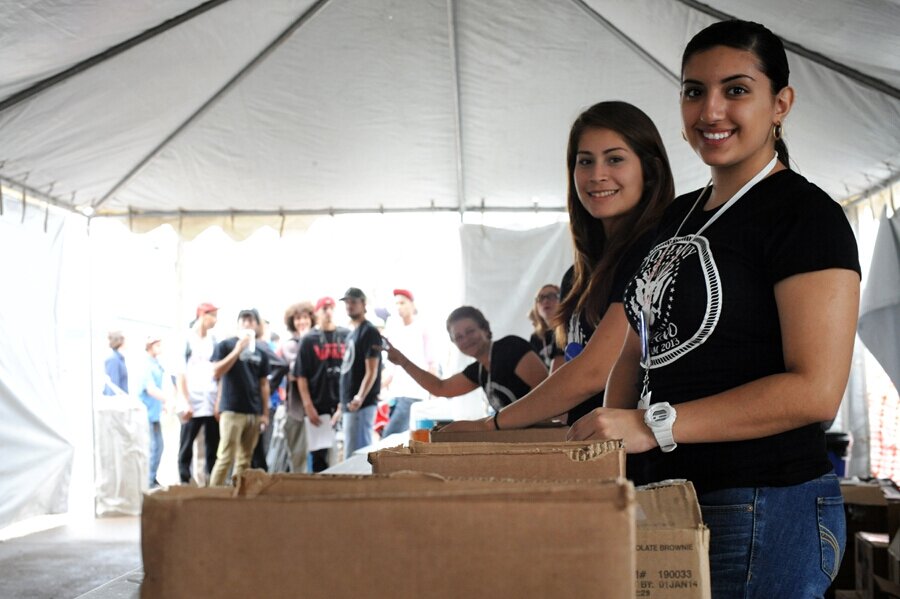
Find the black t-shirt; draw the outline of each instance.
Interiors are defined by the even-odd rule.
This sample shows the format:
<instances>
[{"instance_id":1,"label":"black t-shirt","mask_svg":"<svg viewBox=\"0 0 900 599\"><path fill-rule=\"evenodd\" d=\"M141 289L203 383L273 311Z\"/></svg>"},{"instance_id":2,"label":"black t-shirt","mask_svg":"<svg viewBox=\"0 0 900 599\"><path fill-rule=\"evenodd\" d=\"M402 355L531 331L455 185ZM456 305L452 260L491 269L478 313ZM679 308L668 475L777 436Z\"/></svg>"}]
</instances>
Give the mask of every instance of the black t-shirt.
<instances>
[{"instance_id":1,"label":"black t-shirt","mask_svg":"<svg viewBox=\"0 0 900 599\"><path fill-rule=\"evenodd\" d=\"M368 407L377 403L380 391L381 371L381 351L374 346L381 346L381 335L374 325L366 319L357 327L351 331L346 341L346 349L341 367L340 390L341 405L345 407L359 391L363 379L365 375L365 359L378 357L379 363L376 368L376 379L360 407Z\"/></svg>"},{"instance_id":2,"label":"black t-shirt","mask_svg":"<svg viewBox=\"0 0 900 599\"><path fill-rule=\"evenodd\" d=\"M553 359L564 354L562 349L558 347L555 341L555 336L553 330L548 330L542 338L536 333L532 333L529 342L533 350L538 354L542 361L549 371L552 365Z\"/></svg>"},{"instance_id":3,"label":"black t-shirt","mask_svg":"<svg viewBox=\"0 0 900 599\"><path fill-rule=\"evenodd\" d=\"M659 229L659 240L626 289L625 308L632 327L637 331L641 298L649 298L653 316L650 337L651 366L648 380L653 402L669 402L673 405L722 392L755 380L785 371L780 325L773 285L792 275L832 268L842 268L860 272L855 239L842 209L818 188L791 170L777 172L760 182L696 238L691 236L720 209L704 212L699 205L687 219L677 239L671 239L696 200L699 191L678 198L665 215ZM816 423L760 439L702 444L681 444L674 452L662 453L658 448L647 454L651 479L688 478L701 491L733 487L794 485L816 478L829 471L823 429Z\"/></svg>"},{"instance_id":4,"label":"black t-shirt","mask_svg":"<svg viewBox=\"0 0 900 599\"><path fill-rule=\"evenodd\" d=\"M489 403L493 409L497 411L519 399L530 391L531 387L515 374L515 370L520 361L525 355L534 351L528 342L518 336L508 336L492 343L491 350L490 369L483 368L480 362L475 362L467 366L463 371L464 376L484 389Z\"/></svg>"},{"instance_id":5,"label":"black t-shirt","mask_svg":"<svg viewBox=\"0 0 900 599\"><path fill-rule=\"evenodd\" d=\"M226 373L221 378L222 391L219 412L227 411L250 414L263 414L263 406L260 392L259 379L266 378L269 373L269 359L265 352L258 345L248 358L240 357ZM228 356L235 347L238 341L237 336L222 341L216 345L211 361L216 362Z\"/></svg>"},{"instance_id":6,"label":"black t-shirt","mask_svg":"<svg viewBox=\"0 0 900 599\"><path fill-rule=\"evenodd\" d=\"M610 299L609 304L621 303L626 286L653 245L653 241L656 235L655 230L644 235L631 245L622 256L617 267L613 273L613 279L610 289ZM567 341L579 343L583 346L587 344L595 329L582 315L574 313L567 326ZM604 392L600 392L571 409L568 413L568 423L572 424L577 420L596 408L602 407L604 399ZM570 267L565 275L561 286L564 296L571 289L574 272L574 267Z\"/></svg>"},{"instance_id":7,"label":"black t-shirt","mask_svg":"<svg viewBox=\"0 0 900 599\"><path fill-rule=\"evenodd\" d=\"M333 414L340 402L340 379L341 367L345 353L345 343L350 331L344 328L338 328L332 331L323 331L319 329L311 331L302 338L293 373L297 378L302 377L307 379L311 399L318 414Z\"/></svg>"}]
</instances>

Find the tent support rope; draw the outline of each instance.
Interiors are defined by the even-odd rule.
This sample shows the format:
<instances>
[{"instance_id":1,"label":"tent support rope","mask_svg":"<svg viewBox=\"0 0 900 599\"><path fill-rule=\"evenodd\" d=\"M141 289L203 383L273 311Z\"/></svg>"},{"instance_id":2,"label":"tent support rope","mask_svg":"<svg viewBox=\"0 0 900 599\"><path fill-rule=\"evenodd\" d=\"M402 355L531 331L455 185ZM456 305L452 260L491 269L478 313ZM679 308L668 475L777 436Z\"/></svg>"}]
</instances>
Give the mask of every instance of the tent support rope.
<instances>
[{"instance_id":1,"label":"tent support rope","mask_svg":"<svg viewBox=\"0 0 900 599\"><path fill-rule=\"evenodd\" d=\"M91 205L96 208L104 203L136 175L171 142L194 122L202 116L270 54L289 38L293 33L307 22L327 4L330 0L319 0L305 11L222 87L144 157L101 198Z\"/></svg>"},{"instance_id":2,"label":"tent support rope","mask_svg":"<svg viewBox=\"0 0 900 599\"><path fill-rule=\"evenodd\" d=\"M896 99L900 99L900 90L884 81L861 72L846 65L817 52L808 49L779 35L786 50L803 57L849 78L855 82ZM676 0L685 5L722 21L735 19L736 17L713 8L696 0Z\"/></svg>"}]
</instances>

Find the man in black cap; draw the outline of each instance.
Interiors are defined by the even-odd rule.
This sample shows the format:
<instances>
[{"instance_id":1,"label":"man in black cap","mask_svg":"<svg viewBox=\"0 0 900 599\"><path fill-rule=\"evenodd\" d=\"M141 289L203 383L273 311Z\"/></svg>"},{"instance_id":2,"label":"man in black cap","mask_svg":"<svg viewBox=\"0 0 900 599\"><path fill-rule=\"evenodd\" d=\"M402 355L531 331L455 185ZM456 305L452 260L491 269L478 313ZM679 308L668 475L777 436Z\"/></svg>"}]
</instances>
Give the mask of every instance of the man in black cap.
<instances>
[{"instance_id":1,"label":"man in black cap","mask_svg":"<svg viewBox=\"0 0 900 599\"><path fill-rule=\"evenodd\" d=\"M344 455L347 459L359 448L370 445L380 389L381 336L375 326L365 318L366 310L366 295L359 289L351 286L341 299L351 320L352 331L346 341L346 347L341 368L340 391L344 436Z\"/></svg>"},{"instance_id":2,"label":"man in black cap","mask_svg":"<svg viewBox=\"0 0 900 599\"><path fill-rule=\"evenodd\" d=\"M261 429L267 426L269 421L269 386L267 378L269 371L268 355L256 345L256 331L261 321L256 309L241 310L238 318L240 334L218 343L211 359L213 363L213 376L219 381L220 387L215 409L215 417L219 420L220 438L215 466L210 476L210 486L222 486L229 470L234 463L234 475L238 475L249 466Z\"/></svg>"}]
</instances>

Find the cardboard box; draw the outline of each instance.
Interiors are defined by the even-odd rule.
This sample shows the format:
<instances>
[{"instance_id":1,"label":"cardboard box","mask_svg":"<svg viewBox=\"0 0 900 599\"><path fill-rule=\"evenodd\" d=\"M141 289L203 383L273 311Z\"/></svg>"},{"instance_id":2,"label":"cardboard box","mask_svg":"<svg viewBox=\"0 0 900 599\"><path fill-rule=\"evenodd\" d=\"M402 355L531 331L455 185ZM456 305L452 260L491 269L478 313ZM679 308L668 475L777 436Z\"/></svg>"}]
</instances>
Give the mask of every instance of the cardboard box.
<instances>
[{"instance_id":1,"label":"cardboard box","mask_svg":"<svg viewBox=\"0 0 900 599\"><path fill-rule=\"evenodd\" d=\"M863 531L870 532L882 532L894 535L900 527L900 492L891 480L884 479L871 481L841 481L841 490L847 510L848 526L852 525L857 529L853 532Z\"/></svg>"},{"instance_id":2,"label":"cardboard box","mask_svg":"<svg viewBox=\"0 0 900 599\"><path fill-rule=\"evenodd\" d=\"M896 531L888 548L888 579L892 582L900 584L900 531Z\"/></svg>"},{"instance_id":3,"label":"cardboard box","mask_svg":"<svg viewBox=\"0 0 900 599\"><path fill-rule=\"evenodd\" d=\"M430 439L432 443L454 442L525 443L558 442L565 442L569 427L565 425L553 425L537 426L528 428L491 431L469 432L445 432L436 427L430 433Z\"/></svg>"},{"instance_id":4,"label":"cardboard box","mask_svg":"<svg viewBox=\"0 0 900 599\"><path fill-rule=\"evenodd\" d=\"M889 536L885 533L857 532L855 538L856 584L855 588L861 599L873 599L884 596L877 591L874 581L874 576L886 577L888 573L887 556L887 550L889 543Z\"/></svg>"},{"instance_id":5,"label":"cardboard box","mask_svg":"<svg viewBox=\"0 0 900 599\"><path fill-rule=\"evenodd\" d=\"M661 598L684 599L709 599L711 595L709 560L709 529L704 525L694 486L689 481L669 481L641 487L636 490L637 509L636 582L636 597L655 599Z\"/></svg>"},{"instance_id":6,"label":"cardboard box","mask_svg":"<svg viewBox=\"0 0 900 599\"><path fill-rule=\"evenodd\" d=\"M628 481L574 483L529 481L454 481L420 475L345 477L283 475L272 480L250 478L233 493L223 494L221 489L179 488L146 495L142 517L143 597L302 597L307 598L364 597L368 598L427 597L623 597L634 596L634 489Z\"/></svg>"},{"instance_id":7,"label":"cardboard box","mask_svg":"<svg viewBox=\"0 0 900 599\"><path fill-rule=\"evenodd\" d=\"M846 534L847 544L846 555L842 561L837 575L826 597L832 595L834 589L848 589L854 587L856 579L855 568L855 561L852 557L853 540L857 532L880 532L892 534L892 529L900 525L900 494L890 481L884 480L865 481L853 480L841 480L841 489L845 504Z\"/></svg>"},{"instance_id":8,"label":"cardboard box","mask_svg":"<svg viewBox=\"0 0 900 599\"><path fill-rule=\"evenodd\" d=\"M448 477L476 477L538 480L613 479L624 476L625 454L622 441L555 443L425 443L410 441L409 447L396 447L369 453L369 460L376 475L406 470L433 473Z\"/></svg>"}]
</instances>

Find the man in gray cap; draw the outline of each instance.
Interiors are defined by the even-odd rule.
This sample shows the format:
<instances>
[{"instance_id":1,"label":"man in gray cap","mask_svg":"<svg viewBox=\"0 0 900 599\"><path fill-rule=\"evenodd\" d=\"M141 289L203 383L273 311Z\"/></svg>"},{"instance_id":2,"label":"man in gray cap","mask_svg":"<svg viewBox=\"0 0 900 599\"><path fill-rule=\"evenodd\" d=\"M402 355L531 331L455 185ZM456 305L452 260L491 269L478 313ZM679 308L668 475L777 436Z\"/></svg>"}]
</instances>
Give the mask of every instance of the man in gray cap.
<instances>
[{"instance_id":1,"label":"man in gray cap","mask_svg":"<svg viewBox=\"0 0 900 599\"><path fill-rule=\"evenodd\" d=\"M351 286L341 299L351 320L352 330L346 341L346 348L341 369L340 387L341 409L343 415L344 445L344 456L348 459L357 449L370 445L380 389L381 335L374 325L365 318L366 310L366 295L359 289Z\"/></svg>"}]
</instances>

